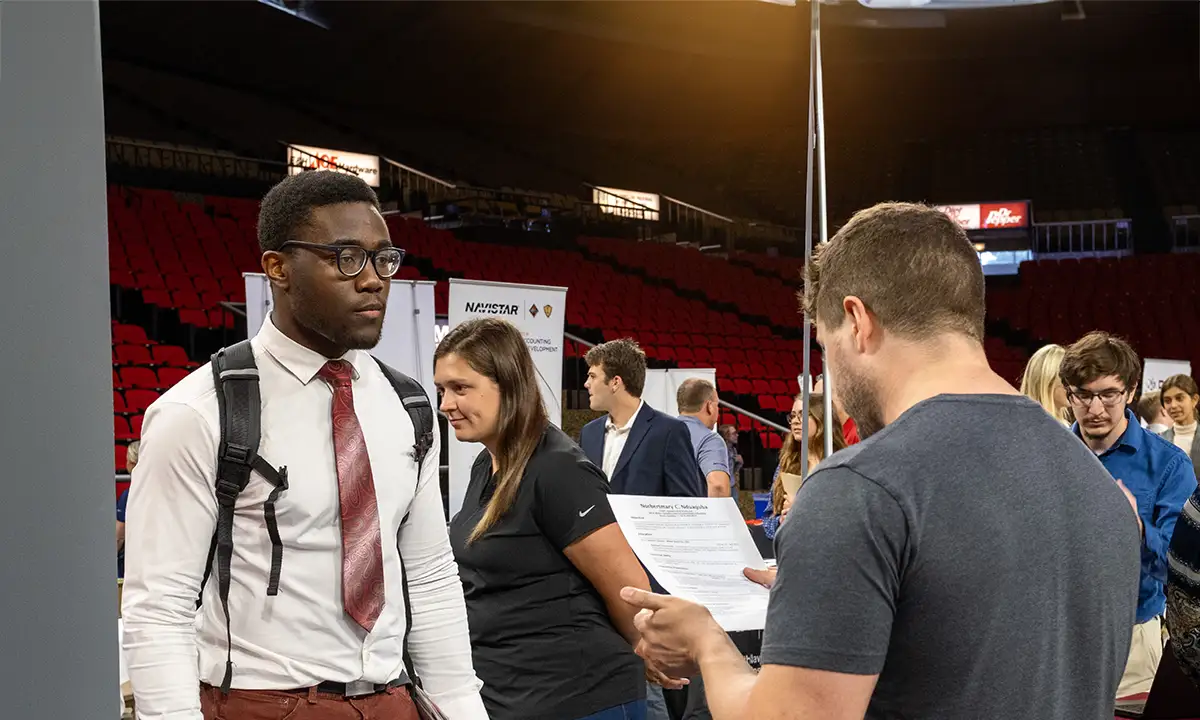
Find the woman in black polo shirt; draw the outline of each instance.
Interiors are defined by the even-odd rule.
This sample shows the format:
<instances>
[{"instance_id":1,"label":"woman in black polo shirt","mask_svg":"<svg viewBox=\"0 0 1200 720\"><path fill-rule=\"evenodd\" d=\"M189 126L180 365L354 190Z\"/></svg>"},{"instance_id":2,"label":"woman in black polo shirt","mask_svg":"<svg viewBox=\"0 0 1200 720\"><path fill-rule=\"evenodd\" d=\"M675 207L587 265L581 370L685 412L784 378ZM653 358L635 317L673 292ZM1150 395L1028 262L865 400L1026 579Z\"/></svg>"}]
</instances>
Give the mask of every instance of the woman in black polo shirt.
<instances>
[{"instance_id":1,"label":"woman in black polo shirt","mask_svg":"<svg viewBox=\"0 0 1200 720\"><path fill-rule=\"evenodd\" d=\"M607 500L608 482L572 440L548 422L533 362L521 332L505 321L487 318L462 323L441 340L435 354L435 382L442 397L440 407L459 440L482 443L486 449L475 461L461 511L451 520L450 537L464 587L476 672L484 683L482 695L491 720L644 720L645 666L632 649L639 636L632 622L636 611L619 597L622 586L650 587L646 575L616 523Z\"/></svg>"}]
</instances>

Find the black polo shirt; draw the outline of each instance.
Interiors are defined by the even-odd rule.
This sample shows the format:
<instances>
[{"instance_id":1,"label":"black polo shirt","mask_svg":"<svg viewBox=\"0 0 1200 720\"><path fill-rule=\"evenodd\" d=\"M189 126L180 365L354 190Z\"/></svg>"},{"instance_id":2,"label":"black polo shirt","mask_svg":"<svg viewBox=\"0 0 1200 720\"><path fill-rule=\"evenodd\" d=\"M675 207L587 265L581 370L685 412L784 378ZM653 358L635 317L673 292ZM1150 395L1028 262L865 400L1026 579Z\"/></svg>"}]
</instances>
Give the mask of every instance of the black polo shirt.
<instances>
[{"instance_id":1,"label":"black polo shirt","mask_svg":"<svg viewBox=\"0 0 1200 720\"><path fill-rule=\"evenodd\" d=\"M484 684L482 696L491 720L573 720L645 697L644 664L612 624L602 597L562 552L565 548L615 520L607 500L608 484L603 474L561 430L549 426L526 469L512 508L489 532L469 546L466 541L482 516L496 484L488 451L482 452L474 463L462 508L450 524L450 538L463 584L476 672Z\"/></svg>"}]
</instances>

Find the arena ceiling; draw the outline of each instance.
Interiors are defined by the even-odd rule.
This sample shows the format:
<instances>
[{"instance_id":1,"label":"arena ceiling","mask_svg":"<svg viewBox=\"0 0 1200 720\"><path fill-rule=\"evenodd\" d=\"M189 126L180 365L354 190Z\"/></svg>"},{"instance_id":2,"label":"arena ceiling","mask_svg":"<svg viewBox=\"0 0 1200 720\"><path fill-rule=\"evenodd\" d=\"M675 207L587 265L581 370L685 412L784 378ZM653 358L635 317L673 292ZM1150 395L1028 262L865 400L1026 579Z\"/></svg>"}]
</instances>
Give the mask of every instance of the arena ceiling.
<instances>
[{"instance_id":1,"label":"arena ceiling","mask_svg":"<svg viewBox=\"0 0 1200 720\"><path fill-rule=\"evenodd\" d=\"M383 133L422 126L458 129L524 145L546 136L601 141L630 148L656 148L676 159L702 155L710 147L760 149L765 145L796 158L806 123L808 8L757 2L323 2L313 5L329 29L314 26L260 2L102 2L104 59L142 65L260 94L288 105L375 119ZM1086 2L922 15L924 29L878 29L890 15L846 1L825 8L826 102L832 141L982 128L1084 124L1193 123L1200 105L1200 12L1196 3L1149 0Z\"/></svg>"}]
</instances>

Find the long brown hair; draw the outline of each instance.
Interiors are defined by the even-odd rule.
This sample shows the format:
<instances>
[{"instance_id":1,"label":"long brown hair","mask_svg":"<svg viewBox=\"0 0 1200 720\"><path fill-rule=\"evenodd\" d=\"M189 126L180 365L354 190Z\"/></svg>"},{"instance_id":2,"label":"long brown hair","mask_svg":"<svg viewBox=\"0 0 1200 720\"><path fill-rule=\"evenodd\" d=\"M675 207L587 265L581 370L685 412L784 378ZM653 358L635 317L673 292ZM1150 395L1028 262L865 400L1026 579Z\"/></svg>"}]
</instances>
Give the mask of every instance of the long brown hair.
<instances>
[{"instance_id":1,"label":"long brown hair","mask_svg":"<svg viewBox=\"0 0 1200 720\"><path fill-rule=\"evenodd\" d=\"M824 460L825 415L822 394L811 394L809 405L809 415L815 420L816 430L809 442L809 449L812 454L817 456L818 460ZM779 458L779 472L801 475L802 466L801 443L795 439L793 434L789 431L783 442ZM773 510L776 515L781 513L785 495L781 478L777 477L772 490ZM840 423L833 422L833 450L836 452L847 447ZM809 473L814 469L810 464Z\"/></svg>"},{"instance_id":2,"label":"long brown hair","mask_svg":"<svg viewBox=\"0 0 1200 720\"><path fill-rule=\"evenodd\" d=\"M497 426L496 461L499 479L482 518L469 536L468 542L472 543L494 526L513 506L526 466L540 443L549 421L538 384L538 373L521 332L509 322L494 318L479 318L462 323L449 332L435 349L434 363L451 354L459 356L475 371L496 383L500 393L500 405Z\"/></svg>"}]
</instances>

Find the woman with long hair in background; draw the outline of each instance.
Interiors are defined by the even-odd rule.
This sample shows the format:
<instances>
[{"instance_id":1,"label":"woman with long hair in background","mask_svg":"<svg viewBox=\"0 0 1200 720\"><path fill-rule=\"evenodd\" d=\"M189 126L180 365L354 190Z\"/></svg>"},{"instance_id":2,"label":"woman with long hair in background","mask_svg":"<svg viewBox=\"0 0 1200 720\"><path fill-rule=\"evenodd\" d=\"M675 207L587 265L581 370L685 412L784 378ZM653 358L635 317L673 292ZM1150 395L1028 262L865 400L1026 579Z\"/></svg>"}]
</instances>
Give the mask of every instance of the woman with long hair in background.
<instances>
[{"instance_id":1,"label":"woman with long hair in background","mask_svg":"<svg viewBox=\"0 0 1200 720\"><path fill-rule=\"evenodd\" d=\"M440 409L459 440L484 445L473 466L461 509L450 522L450 537L464 590L476 672L485 685L481 692L491 720L643 720L647 677L673 688L671 680L654 675L632 649L640 638L633 621L636 610L619 597L624 585L649 589L648 579L609 509L607 479L568 436L549 422L539 387L538 375L521 331L501 319L484 318L465 322L449 332L436 348L434 379L441 398Z\"/></svg>"},{"instance_id":2,"label":"woman with long hair in background","mask_svg":"<svg viewBox=\"0 0 1200 720\"><path fill-rule=\"evenodd\" d=\"M789 432L784 439L771 487L771 500L762 526L767 538L773 539L784 516L790 505L781 478L782 474L802 475L802 463L801 446L804 434L808 434L808 471L810 475L825 457L825 414L822 394L811 394L807 422L803 419L802 395L797 395L791 411L788 415ZM840 425L836 422L832 423L834 452L848 447Z\"/></svg>"},{"instance_id":3,"label":"woman with long hair in background","mask_svg":"<svg viewBox=\"0 0 1200 720\"><path fill-rule=\"evenodd\" d=\"M1051 415L1064 425L1070 425L1072 418L1065 389L1059 375L1059 369L1066 351L1062 346L1055 344L1048 344L1036 351L1027 363L1021 382L1020 392L1038 403Z\"/></svg>"}]
</instances>

